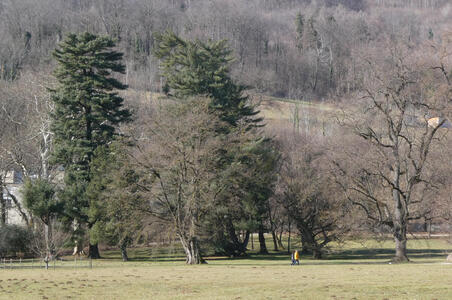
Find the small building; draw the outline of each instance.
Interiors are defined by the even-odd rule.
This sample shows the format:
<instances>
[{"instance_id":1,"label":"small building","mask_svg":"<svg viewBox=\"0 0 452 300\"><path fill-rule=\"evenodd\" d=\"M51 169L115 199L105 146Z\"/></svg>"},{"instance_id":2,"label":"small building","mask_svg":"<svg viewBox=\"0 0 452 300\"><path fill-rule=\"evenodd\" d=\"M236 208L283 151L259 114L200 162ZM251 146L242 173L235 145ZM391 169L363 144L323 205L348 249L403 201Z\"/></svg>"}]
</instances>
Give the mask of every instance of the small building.
<instances>
[{"instance_id":1,"label":"small building","mask_svg":"<svg viewBox=\"0 0 452 300\"><path fill-rule=\"evenodd\" d=\"M439 117L435 117L428 119L428 125L431 127L436 127L442 122L444 123L439 127L442 128L452 128L452 124L449 121L449 120Z\"/></svg>"},{"instance_id":2,"label":"small building","mask_svg":"<svg viewBox=\"0 0 452 300\"><path fill-rule=\"evenodd\" d=\"M18 209L13 200L13 196L22 206L22 196L21 189L23 186L23 177L21 172L15 171L9 171L4 178L4 183L5 187L2 189L3 197L6 202L6 223L20 225L24 224L24 221L21 216Z\"/></svg>"}]
</instances>

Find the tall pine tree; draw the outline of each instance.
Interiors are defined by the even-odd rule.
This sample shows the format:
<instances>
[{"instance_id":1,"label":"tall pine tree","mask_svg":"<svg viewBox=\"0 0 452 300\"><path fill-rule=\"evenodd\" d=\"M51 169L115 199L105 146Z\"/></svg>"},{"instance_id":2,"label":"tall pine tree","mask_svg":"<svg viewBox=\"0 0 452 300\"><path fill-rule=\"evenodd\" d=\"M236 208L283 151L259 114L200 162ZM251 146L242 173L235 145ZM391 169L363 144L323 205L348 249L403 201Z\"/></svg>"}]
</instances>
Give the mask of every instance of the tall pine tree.
<instances>
[{"instance_id":1,"label":"tall pine tree","mask_svg":"<svg viewBox=\"0 0 452 300\"><path fill-rule=\"evenodd\" d=\"M85 227L89 229L94 225L96 220L89 218L91 206L95 206L94 199L86 192L91 180L91 163L98 147L108 146L111 141L115 139L116 129L120 123L129 121L131 117L129 110L123 108L123 100L116 91L126 89L126 86L112 76L115 73L124 73L125 67L121 62L123 54L114 50L115 42L108 36L99 36L89 33L82 33L78 35L70 33L66 38L52 54L59 64L54 73L59 84L57 88L52 91L52 99L55 105L55 109L52 115L52 129L55 135L54 142L53 162L63 166L65 170L64 182L66 186L59 196L64 200L69 223L80 229ZM99 257L97 243L90 243L89 256L93 258Z\"/></svg>"},{"instance_id":2,"label":"tall pine tree","mask_svg":"<svg viewBox=\"0 0 452 300\"><path fill-rule=\"evenodd\" d=\"M229 67L233 59L232 52L226 45L226 40L204 42L199 40L189 41L184 40L172 32L167 32L156 37L156 48L154 52L155 56L161 60L162 74L167 79L167 85L176 97L182 98L192 96L205 96L211 98L211 108L219 111L223 120L236 127L238 121L244 121L254 126L258 124L262 119L257 117L258 112L249 103L249 99L244 93L246 86L240 85L235 83L230 76L230 71Z\"/></svg>"}]
</instances>

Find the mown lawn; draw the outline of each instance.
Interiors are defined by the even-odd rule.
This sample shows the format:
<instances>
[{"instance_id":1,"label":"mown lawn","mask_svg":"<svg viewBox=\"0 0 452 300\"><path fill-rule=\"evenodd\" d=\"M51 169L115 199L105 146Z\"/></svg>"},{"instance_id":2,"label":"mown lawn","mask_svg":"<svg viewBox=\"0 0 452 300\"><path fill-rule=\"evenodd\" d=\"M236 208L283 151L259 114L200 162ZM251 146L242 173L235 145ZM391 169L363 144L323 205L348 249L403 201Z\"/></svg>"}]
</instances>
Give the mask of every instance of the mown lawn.
<instances>
[{"instance_id":1,"label":"mown lawn","mask_svg":"<svg viewBox=\"0 0 452 300\"><path fill-rule=\"evenodd\" d=\"M178 251L173 249L167 254L149 249L136 249L130 252L130 257L136 259L126 263L119 261L118 253L114 251L104 253L104 259L93 262L93 268L73 268L70 262L65 262L66 266L50 270L32 269L12 269L0 270L0 299L452 299L452 264L446 264L445 259L446 253L452 250L451 245L439 239L410 241L412 263L397 265L387 263L392 254L392 242L349 242L344 245L336 246L325 259L318 261L302 256L301 266L290 266L288 255L281 252L263 256L253 254L246 258L234 259L211 257L206 265L194 266L186 266Z\"/></svg>"}]
</instances>

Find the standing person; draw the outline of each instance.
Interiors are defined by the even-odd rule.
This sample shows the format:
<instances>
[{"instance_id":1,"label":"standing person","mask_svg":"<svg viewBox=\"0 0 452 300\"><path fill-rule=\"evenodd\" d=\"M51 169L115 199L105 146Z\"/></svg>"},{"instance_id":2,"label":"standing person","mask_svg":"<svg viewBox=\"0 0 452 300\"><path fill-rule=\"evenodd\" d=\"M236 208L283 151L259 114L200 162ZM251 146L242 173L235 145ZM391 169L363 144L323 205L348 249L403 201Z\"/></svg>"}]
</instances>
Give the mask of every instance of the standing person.
<instances>
[{"instance_id":1,"label":"standing person","mask_svg":"<svg viewBox=\"0 0 452 300\"><path fill-rule=\"evenodd\" d=\"M293 264L295 264L299 265L299 254L298 250L296 250L293 255L294 256L294 260Z\"/></svg>"},{"instance_id":2,"label":"standing person","mask_svg":"<svg viewBox=\"0 0 452 300\"><path fill-rule=\"evenodd\" d=\"M295 253L296 252L292 251L291 256L291 265L295 265Z\"/></svg>"}]
</instances>

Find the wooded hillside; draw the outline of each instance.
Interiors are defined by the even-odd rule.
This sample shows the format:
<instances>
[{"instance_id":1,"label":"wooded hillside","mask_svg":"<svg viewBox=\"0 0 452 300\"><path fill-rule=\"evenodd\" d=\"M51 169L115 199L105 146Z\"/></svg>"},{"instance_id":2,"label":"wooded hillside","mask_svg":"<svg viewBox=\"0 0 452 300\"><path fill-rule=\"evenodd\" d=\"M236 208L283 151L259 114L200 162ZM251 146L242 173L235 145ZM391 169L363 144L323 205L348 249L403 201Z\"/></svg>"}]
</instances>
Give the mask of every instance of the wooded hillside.
<instances>
[{"instance_id":1,"label":"wooded hillside","mask_svg":"<svg viewBox=\"0 0 452 300\"><path fill-rule=\"evenodd\" d=\"M277 97L308 100L341 96L358 88L361 83L362 66L359 57L382 46L382 41L388 38L406 41L416 48L427 39L437 39L451 24L452 6L447 0L284 0L252 0L248 1L232 0L174 0L168 1L150 0L40 0L5 0L0 3L0 77L4 80L15 80L23 72L31 69L40 72L49 72L51 66L50 53L68 32L80 32L87 31L98 34L107 34L119 40L118 47L124 54L126 68L125 81L131 88L154 91L162 90L162 83L158 74L158 60L151 55L155 42L155 34L169 29L188 39L227 39L235 54L236 60L232 68L234 77L253 88L258 92Z\"/></svg>"}]
</instances>

